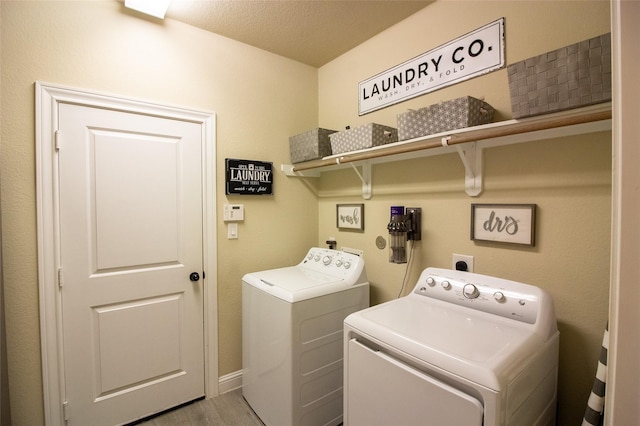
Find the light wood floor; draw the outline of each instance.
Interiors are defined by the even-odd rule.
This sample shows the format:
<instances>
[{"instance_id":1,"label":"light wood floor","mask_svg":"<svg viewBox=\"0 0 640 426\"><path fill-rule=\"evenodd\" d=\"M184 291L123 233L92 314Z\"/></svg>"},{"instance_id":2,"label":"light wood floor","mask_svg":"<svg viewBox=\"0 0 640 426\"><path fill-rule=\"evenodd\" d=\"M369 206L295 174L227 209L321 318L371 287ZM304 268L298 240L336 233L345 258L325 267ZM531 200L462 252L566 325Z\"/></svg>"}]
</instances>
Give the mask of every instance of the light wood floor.
<instances>
[{"instance_id":1,"label":"light wood floor","mask_svg":"<svg viewBox=\"0 0 640 426\"><path fill-rule=\"evenodd\" d=\"M228 426L265 426L255 414L242 396L241 389L237 389L214 398L197 401L193 403L141 422L137 424L144 426L196 426L205 425Z\"/></svg>"}]
</instances>

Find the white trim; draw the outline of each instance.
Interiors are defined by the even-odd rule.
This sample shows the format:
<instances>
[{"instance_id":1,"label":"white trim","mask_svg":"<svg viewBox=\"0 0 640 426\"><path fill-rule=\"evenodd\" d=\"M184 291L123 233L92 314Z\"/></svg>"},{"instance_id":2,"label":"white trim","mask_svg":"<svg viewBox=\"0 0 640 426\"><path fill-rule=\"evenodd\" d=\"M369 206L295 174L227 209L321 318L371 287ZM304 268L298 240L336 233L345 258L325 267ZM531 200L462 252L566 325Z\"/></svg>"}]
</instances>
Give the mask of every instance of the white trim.
<instances>
[{"instance_id":1,"label":"white trim","mask_svg":"<svg viewBox=\"0 0 640 426\"><path fill-rule=\"evenodd\" d=\"M638 424L640 409L637 403L640 386L640 374L637 368L637 361L640 354L640 344L637 339L640 316L636 303L640 298L640 290L638 286L640 275L637 265L637 260L640 253L640 228L637 223L640 210L638 191L640 184L640 172L637 167L640 150L637 143L640 136L640 123L637 118L640 104L637 97L638 89L637 70L640 65L640 56L637 52L637 41L640 34L637 24L640 13L640 3L633 1L611 0L612 51L612 124L613 154L611 267L611 279L609 301L609 336L608 367L605 403L605 425Z\"/></svg>"},{"instance_id":2,"label":"white trim","mask_svg":"<svg viewBox=\"0 0 640 426\"><path fill-rule=\"evenodd\" d=\"M206 275L203 281L205 301L204 311L205 377L205 392L207 399L219 395L218 379L218 341L217 258L217 244L216 171L216 140L215 136L216 122L215 114L211 114L203 128L203 137L205 141L205 151L203 157L204 166L203 207L205 214L203 222L203 252Z\"/></svg>"},{"instance_id":3,"label":"white trim","mask_svg":"<svg viewBox=\"0 0 640 426\"><path fill-rule=\"evenodd\" d=\"M238 370L236 371L220 377L219 382L218 388L220 394L226 393L240 388L242 387L242 370Z\"/></svg>"},{"instance_id":4,"label":"white trim","mask_svg":"<svg viewBox=\"0 0 640 426\"><path fill-rule=\"evenodd\" d=\"M620 38L620 6L616 0L611 0L612 54L612 185L611 196L612 200L611 213L611 248L609 302L609 344L607 364L608 375L606 383L605 404L606 408L605 413L604 424L611 426L617 409L616 403L617 388L616 369L617 364L614 353L618 346L618 316L620 303L619 299L620 281L620 256L619 249L621 238L620 228L621 200L622 195L620 190L621 168L622 159L620 153L622 142L619 134L621 127L621 106L620 97L621 93L620 80L621 64L620 57L621 53Z\"/></svg>"},{"instance_id":5,"label":"white trim","mask_svg":"<svg viewBox=\"0 0 640 426\"><path fill-rule=\"evenodd\" d=\"M177 119L198 123L202 126L203 148L203 250L205 273L204 290L205 391L207 399L219 394L218 385L217 276L216 193L216 164L215 113L200 111L155 104L137 100L44 83L36 81L36 159L38 262L42 366L45 424L50 425L64 425L62 406L64 395L60 300L56 279L59 262L59 238L57 224L58 201L55 195L58 174L55 149L55 132L58 126L57 106L61 103L70 103Z\"/></svg>"}]
</instances>

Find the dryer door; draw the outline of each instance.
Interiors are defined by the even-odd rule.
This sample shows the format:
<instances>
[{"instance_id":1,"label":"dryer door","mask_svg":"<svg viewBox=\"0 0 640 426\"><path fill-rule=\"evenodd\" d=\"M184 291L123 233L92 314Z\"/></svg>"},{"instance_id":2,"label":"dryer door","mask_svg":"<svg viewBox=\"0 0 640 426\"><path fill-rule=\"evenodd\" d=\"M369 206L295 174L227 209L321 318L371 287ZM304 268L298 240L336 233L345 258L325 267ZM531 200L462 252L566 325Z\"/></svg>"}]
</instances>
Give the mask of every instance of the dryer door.
<instances>
[{"instance_id":1,"label":"dryer door","mask_svg":"<svg viewBox=\"0 0 640 426\"><path fill-rule=\"evenodd\" d=\"M483 419L483 406L478 400L403 363L381 352L370 349L355 339L351 339L348 344L347 387L345 398L345 425L352 426L424 425L445 426L450 425L481 426Z\"/></svg>"}]
</instances>

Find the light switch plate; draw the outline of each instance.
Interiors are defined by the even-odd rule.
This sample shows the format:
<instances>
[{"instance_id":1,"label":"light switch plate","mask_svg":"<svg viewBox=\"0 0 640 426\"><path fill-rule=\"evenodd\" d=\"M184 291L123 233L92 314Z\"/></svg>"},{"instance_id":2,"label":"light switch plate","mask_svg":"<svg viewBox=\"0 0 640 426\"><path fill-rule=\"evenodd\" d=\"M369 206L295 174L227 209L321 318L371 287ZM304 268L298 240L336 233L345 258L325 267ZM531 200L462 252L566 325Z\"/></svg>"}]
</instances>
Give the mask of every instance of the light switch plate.
<instances>
[{"instance_id":1,"label":"light switch plate","mask_svg":"<svg viewBox=\"0 0 640 426\"><path fill-rule=\"evenodd\" d=\"M236 223L228 223L227 226L227 235L228 239L238 239L238 224Z\"/></svg>"}]
</instances>

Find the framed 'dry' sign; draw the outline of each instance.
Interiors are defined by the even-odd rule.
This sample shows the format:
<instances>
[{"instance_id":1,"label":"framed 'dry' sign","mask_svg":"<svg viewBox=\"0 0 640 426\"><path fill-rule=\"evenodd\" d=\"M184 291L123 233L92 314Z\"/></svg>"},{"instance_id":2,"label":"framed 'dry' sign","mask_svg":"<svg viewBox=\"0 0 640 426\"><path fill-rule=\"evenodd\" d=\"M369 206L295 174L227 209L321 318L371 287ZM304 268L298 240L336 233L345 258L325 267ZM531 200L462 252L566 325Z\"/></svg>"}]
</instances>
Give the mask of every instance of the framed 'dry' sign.
<instances>
[{"instance_id":1,"label":"framed 'dry' sign","mask_svg":"<svg viewBox=\"0 0 640 426\"><path fill-rule=\"evenodd\" d=\"M535 246L535 226L536 204L471 204L471 240L499 242Z\"/></svg>"}]
</instances>

